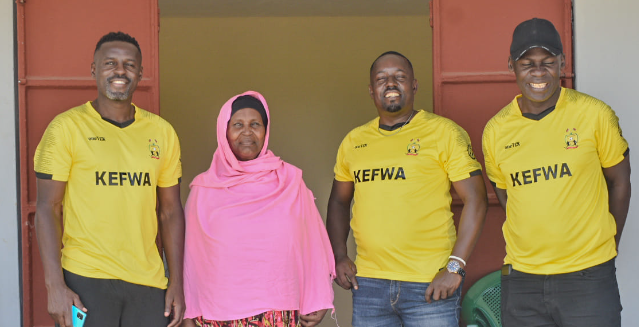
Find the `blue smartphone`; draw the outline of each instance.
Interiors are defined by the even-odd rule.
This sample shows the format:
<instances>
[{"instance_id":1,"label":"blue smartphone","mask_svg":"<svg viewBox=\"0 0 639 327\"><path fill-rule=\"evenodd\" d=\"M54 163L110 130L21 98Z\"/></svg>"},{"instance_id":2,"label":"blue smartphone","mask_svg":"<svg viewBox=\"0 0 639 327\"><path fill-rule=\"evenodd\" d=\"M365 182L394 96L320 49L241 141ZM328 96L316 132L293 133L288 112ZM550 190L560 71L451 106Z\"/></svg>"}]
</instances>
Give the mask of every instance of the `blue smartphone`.
<instances>
[{"instance_id":1,"label":"blue smartphone","mask_svg":"<svg viewBox=\"0 0 639 327\"><path fill-rule=\"evenodd\" d=\"M87 314L73 305L72 306L73 327L83 327L84 324L86 319Z\"/></svg>"}]
</instances>

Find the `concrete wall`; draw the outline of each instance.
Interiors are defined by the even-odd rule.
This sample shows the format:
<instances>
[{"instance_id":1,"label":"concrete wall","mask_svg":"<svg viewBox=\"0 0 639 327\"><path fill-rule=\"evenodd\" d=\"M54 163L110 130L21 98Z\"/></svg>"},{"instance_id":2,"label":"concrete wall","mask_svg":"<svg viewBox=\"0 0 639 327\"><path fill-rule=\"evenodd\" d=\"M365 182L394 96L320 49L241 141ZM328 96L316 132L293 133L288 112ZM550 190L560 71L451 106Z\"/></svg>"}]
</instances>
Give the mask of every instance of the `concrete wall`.
<instances>
[{"instance_id":1,"label":"concrete wall","mask_svg":"<svg viewBox=\"0 0 639 327\"><path fill-rule=\"evenodd\" d=\"M0 239L0 299L0 326L19 326L21 315L20 310L19 261L18 257L19 240L16 185L17 181L16 164L16 123L14 73L14 32L13 1L1 1L0 6L0 44L4 45L0 47L0 186Z\"/></svg>"},{"instance_id":2,"label":"concrete wall","mask_svg":"<svg viewBox=\"0 0 639 327\"><path fill-rule=\"evenodd\" d=\"M332 180L337 149L342 139L349 130L376 117L377 113L368 93L369 69L372 62L378 55L388 50L399 51L412 60L419 85L415 107L432 111L432 32L426 15L405 17L283 17L261 18L161 18L160 53L161 115L173 124L181 140L184 174L182 186L183 200L187 197L189 184L195 175L208 169L216 146L215 124L220 108L230 97L249 89L261 92L265 97L271 110L271 136L269 147L274 153L303 170L305 182L317 198L316 203L324 218ZM349 327L351 320L351 293L335 286L336 304L340 327ZM334 322L327 317L321 326L335 326ZM350 250L355 250L351 241Z\"/></svg>"},{"instance_id":3,"label":"concrete wall","mask_svg":"<svg viewBox=\"0 0 639 327\"><path fill-rule=\"evenodd\" d=\"M639 111L637 107L637 77L639 73L639 67L636 63L636 58L639 53L639 21L635 18L639 11L639 3L635 0L574 0L575 32L575 55L576 89L594 96L608 103L617 112L624 135L630 144L632 169L634 173L631 180L635 188L617 259L617 275L624 309L622 313L622 326L638 326L639 318L639 288L637 248L639 248L639 206L637 188L639 184L639 157L637 153L639 146L639 130L636 125L639 120Z\"/></svg>"}]
</instances>

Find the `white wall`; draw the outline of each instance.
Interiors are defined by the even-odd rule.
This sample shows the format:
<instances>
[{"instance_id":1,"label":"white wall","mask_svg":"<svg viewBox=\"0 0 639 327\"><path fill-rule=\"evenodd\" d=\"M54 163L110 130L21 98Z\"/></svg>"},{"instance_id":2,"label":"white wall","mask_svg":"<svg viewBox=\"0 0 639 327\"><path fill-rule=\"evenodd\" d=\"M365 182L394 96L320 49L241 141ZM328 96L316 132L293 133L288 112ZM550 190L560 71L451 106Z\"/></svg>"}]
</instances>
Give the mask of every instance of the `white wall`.
<instances>
[{"instance_id":1,"label":"white wall","mask_svg":"<svg viewBox=\"0 0 639 327\"><path fill-rule=\"evenodd\" d=\"M637 326L639 321L639 258L637 254L639 242L639 130L636 125L639 120L639 109L637 103L639 68L636 58L639 54L639 22L636 18L639 13L639 0L574 0L575 34L575 61L576 89L596 97L608 103L617 113L623 133L630 145L632 170L631 181L635 188L617 259L617 273L623 306L622 319L622 326Z\"/></svg>"},{"instance_id":2,"label":"white wall","mask_svg":"<svg viewBox=\"0 0 639 327\"><path fill-rule=\"evenodd\" d=\"M14 32L13 1L0 1L0 44L5 45L0 47L0 186L0 247L0 326L20 326L19 268L18 259L18 226L16 185L17 181L16 174L16 144L14 86L14 59L13 42Z\"/></svg>"}]
</instances>

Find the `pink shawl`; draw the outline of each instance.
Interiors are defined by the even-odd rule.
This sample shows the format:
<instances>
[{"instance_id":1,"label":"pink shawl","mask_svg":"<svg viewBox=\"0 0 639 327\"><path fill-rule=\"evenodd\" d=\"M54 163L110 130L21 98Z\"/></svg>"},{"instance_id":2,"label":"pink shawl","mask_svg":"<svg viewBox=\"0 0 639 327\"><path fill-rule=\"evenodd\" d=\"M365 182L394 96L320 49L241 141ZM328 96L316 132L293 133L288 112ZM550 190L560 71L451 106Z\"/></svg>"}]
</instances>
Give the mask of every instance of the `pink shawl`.
<instances>
[{"instance_id":1,"label":"pink shawl","mask_svg":"<svg viewBox=\"0 0 639 327\"><path fill-rule=\"evenodd\" d=\"M271 121L267 103L260 93L248 91L228 100L222 108L217 120L217 146L210 169L196 177L190 185L191 189L185 208L186 222L184 265L184 288L186 307L185 318L203 317L210 320L225 321L245 318L271 310L298 310L303 314L333 307L332 281L335 275L333 254L323 222L315 205L313 194L304 184L301 170L283 161L268 150L269 130L267 125L264 147L257 158L249 161L238 161L232 152L226 138L227 124L231 115L231 105L238 96L250 95L260 100L265 107L270 127Z\"/></svg>"}]
</instances>

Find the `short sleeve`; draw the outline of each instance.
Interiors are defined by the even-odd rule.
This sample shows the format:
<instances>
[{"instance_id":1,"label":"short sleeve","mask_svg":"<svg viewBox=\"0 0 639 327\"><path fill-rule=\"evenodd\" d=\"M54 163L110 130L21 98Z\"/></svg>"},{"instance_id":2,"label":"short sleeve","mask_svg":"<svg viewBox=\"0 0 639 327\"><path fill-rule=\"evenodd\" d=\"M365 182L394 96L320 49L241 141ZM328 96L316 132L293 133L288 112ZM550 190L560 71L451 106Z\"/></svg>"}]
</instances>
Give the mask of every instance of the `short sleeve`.
<instances>
[{"instance_id":1,"label":"short sleeve","mask_svg":"<svg viewBox=\"0 0 639 327\"><path fill-rule=\"evenodd\" d=\"M348 144L348 135L342 142L338 150L335 167L334 168L335 180L342 182L353 182L354 180L352 176L349 171L349 168L345 159L346 155L346 150L352 148Z\"/></svg>"},{"instance_id":2,"label":"short sleeve","mask_svg":"<svg viewBox=\"0 0 639 327\"><path fill-rule=\"evenodd\" d=\"M469 136L463 128L452 122L451 121L448 129L449 133L448 141L446 146L447 154L444 166L450 180L454 182L469 178L473 172L481 171L481 166L477 161L474 154Z\"/></svg>"},{"instance_id":3,"label":"short sleeve","mask_svg":"<svg viewBox=\"0 0 639 327\"><path fill-rule=\"evenodd\" d=\"M181 157L181 150L178 137L173 128L169 125L167 132L166 142L165 157L162 167L159 174L158 183L158 187L170 187L178 184L182 176ZM160 149L161 152L164 149Z\"/></svg>"},{"instance_id":4,"label":"short sleeve","mask_svg":"<svg viewBox=\"0 0 639 327\"><path fill-rule=\"evenodd\" d=\"M628 148L628 143L622 135L621 129L619 125L619 120L614 111L609 106L605 105L605 107L600 110L598 117L596 136L597 140L597 149L602 168L608 168L616 165L624 159L624 154Z\"/></svg>"},{"instance_id":5,"label":"short sleeve","mask_svg":"<svg viewBox=\"0 0 639 327\"><path fill-rule=\"evenodd\" d=\"M38 178L43 179L50 179L64 182L68 181L69 176L73 160L70 142L70 138L63 123L62 119L56 117L48 126L43 135L41 140L36 149L34 160L34 169Z\"/></svg>"},{"instance_id":6,"label":"short sleeve","mask_svg":"<svg viewBox=\"0 0 639 327\"><path fill-rule=\"evenodd\" d=\"M485 163L486 173L490 181L494 183L496 187L502 189L506 189L507 185L505 180L495 161L494 142L494 132L490 125L490 121L489 123L485 128L483 133L482 142L482 147Z\"/></svg>"}]
</instances>

